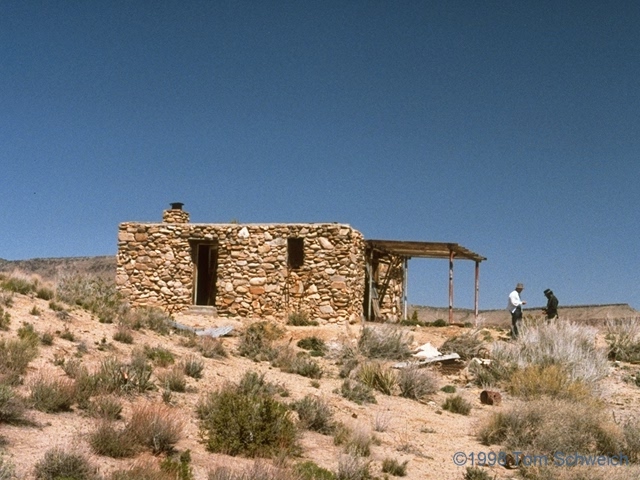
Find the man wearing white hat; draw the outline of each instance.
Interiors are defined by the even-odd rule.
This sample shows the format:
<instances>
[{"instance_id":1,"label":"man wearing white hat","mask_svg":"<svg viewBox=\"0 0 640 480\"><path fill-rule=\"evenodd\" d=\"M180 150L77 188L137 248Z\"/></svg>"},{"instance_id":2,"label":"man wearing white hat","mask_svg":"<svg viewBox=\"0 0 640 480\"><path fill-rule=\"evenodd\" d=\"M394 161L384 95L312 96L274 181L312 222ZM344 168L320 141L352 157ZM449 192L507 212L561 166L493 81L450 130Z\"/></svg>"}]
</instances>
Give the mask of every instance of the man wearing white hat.
<instances>
[{"instance_id":1,"label":"man wearing white hat","mask_svg":"<svg viewBox=\"0 0 640 480\"><path fill-rule=\"evenodd\" d=\"M511 314L512 324L512 337L515 338L519 335L518 325L522 319L522 306L526 304L526 301L522 301L520 297L520 293L525 289L522 283L518 283L514 291L509 294L507 308Z\"/></svg>"}]
</instances>

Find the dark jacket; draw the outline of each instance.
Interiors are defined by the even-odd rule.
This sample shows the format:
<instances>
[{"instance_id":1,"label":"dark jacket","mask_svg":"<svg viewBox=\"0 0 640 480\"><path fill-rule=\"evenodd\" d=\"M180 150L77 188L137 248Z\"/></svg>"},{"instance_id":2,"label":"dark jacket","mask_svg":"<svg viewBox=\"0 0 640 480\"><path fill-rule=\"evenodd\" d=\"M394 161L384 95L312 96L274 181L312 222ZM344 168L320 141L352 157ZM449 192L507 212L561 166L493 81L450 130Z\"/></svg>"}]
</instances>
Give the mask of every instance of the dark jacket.
<instances>
[{"instance_id":1,"label":"dark jacket","mask_svg":"<svg viewBox=\"0 0 640 480\"><path fill-rule=\"evenodd\" d=\"M553 318L557 316L558 300L553 293L551 293L547 295L548 302L545 311L548 319L549 318Z\"/></svg>"}]
</instances>

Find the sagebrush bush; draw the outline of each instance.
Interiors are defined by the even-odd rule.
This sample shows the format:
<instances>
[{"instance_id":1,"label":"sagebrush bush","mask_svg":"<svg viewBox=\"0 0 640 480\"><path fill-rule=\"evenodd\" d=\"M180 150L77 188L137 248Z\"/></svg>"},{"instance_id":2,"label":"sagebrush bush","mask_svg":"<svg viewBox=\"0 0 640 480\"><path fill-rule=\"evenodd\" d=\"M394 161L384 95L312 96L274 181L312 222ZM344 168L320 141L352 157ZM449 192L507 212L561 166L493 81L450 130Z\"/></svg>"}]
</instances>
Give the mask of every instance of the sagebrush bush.
<instances>
[{"instance_id":1,"label":"sagebrush bush","mask_svg":"<svg viewBox=\"0 0 640 480\"><path fill-rule=\"evenodd\" d=\"M130 328L126 326L121 324L113 335L113 339L116 341L127 344L132 344L134 340L132 332Z\"/></svg>"},{"instance_id":2,"label":"sagebrush bush","mask_svg":"<svg viewBox=\"0 0 640 480\"><path fill-rule=\"evenodd\" d=\"M388 325L376 328L372 327L364 327L358 341L358 346L359 350L364 356L374 359L386 359L399 360L407 358L411 355L410 345L412 341L412 337L406 333L400 328Z\"/></svg>"},{"instance_id":3,"label":"sagebrush bush","mask_svg":"<svg viewBox=\"0 0 640 480\"><path fill-rule=\"evenodd\" d=\"M375 396L371 388L368 386L358 381L346 378L343 382L341 386L340 392L343 397L356 403L361 405L367 403L377 403Z\"/></svg>"},{"instance_id":4,"label":"sagebrush bush","mask_svg":"<svg viewBox=\"0 0 640 480\"><path fill-rule=\"evenodd\" d=\"M36 358L38 352L37 341L35 344L32 340L14 339L3 339L0 339L0 381L14 385L19 383L22 375L26 372L28 366L31 361Z\"/></svg>"},{"instance_id":5,"label":"sagebrush bush","mask_svg":"<svg viewBox=\"0 0 640 480\"><path fill-rule=\"evenodd\" d=\"M443 409L451 412L463 415L468 415L471 410L471 405L469 402L459 395L455 395L446 398L442 406Z\"/></svg>"},{"instance_id":6,"label":"sagebrush bush","mask_svg":"<svg viewBox=\"0 0 640 480\"><path fill-rule=\"evenodd\" d=\"M252 371L246 371L236 387L238 392L248 395L263 395L272 396L278 393L282 394L285 389L284 386L272 383L265 380L265 375Z\"/></svg>"},{"instance_id":7,"label":"sagebrush bush","mask_svg":"<svg viewBox=\"0 0 640 480\"><path fill-rule=\"evenodd\" d=\"M11 386L0 382L0 424L4 423L11 424L18 424L24 422L24 412L26 408L24 401L14 390Z\"/></svg>"},{"instance_id":8,"label":"sagebrush bush","mask_svg":"<svg viewBox=\"0 0 640 480\"><path fill-rule=\"evenodd\" d=\"M5 311L3 306L1 304L0 306L0 330L6 331L10 328L9 327L11 320L11 316L9 312Z\"/></svg>"},{"instance_id":9,"label":"sagebrush bush","mask_svg":"<svg viewBox=\"0 0 640 480\"><path fill-rule=\"evenodd\" d=\"M282 330L276 325L266 322L257 322L252 324L242 333L238 347L239 354L255 361L272 361L278 354L278 350L273 346L273 342L282 336Z\"/></svg>"},{"instance_id":10,"label":"sagebrush bush","mask_svg":"<svg viewBox=\"0 0 640 480\"><path fill-rule=\"evenodd\" d=\"M219 390L210 392L198 404L196 412L200 420L201 429L208 450L234 456L241 455L252 457L270 457L293 452L298 450L296 427L291 418L287 406L279 402L263 390L253 388L248 392L238 385L229 384Z\"/></svg>"},{"instance_id":11,"label":"sagebrush bush","mask_svg":"<svg viewBox=\"0 0 640 480\"><path fill-rule=\"evenodd\" d=\"M134 407L126 427L127 432L131 434L139 444L150 449L154 454L171 452L175 445L181 438L183 426L182 421L177 417L176 413L164 404L147 404Z\"/></svg>"},{"instance_id":12,"label":"sagebrush bush","mask_svg":"<svg viewBox=\"0 0 640 480\"><path fill-rule=\"evenodd\" d=\"M113 395L100 395L89 405L89 413L95 417L107 420L116 420L120 419L123 407L122 403L118 397Z\"/></svg>"},{"instance_id":13,"label":"sagebrush bush","mask_svg":"<svg viewBox=\"0 0 640 480\"><path fill-rule=\"evenodd\" d=\"M74 382L66 378L55 377L50 374L40 374L30 382L29 388L30 392L29 397L30 402L35 409L48 413L53 413L65 411L69 411L75 400L76 391Z\"/></svg>"},{"instance_id":14,"label":"sagebrush bush","mask_svg":"<svg viewBox=\"0 0 640 480\"><path fill-rule=\"evenodd\" d=\"M400 391L400 396L416 400L420 400L437 392L439 385L439 381L438 377L432 370L425 368L405 368L399 370L397 376L397 381Z\"/></svg>"},{"instance_id":15,"label":"sagebrush bush","mask_svg":"<svg viewBox=\"0 0 640 480\"><path fill-rule=\"evenodd\" d=\"M323 371L319 364L313 359L303 352L296 354L290 346L279 348L275 357L272 362L274 366L279 368L283 371L289 373L293 373L313 379L318 379L322 377Z\"/></svg>"},{"instance_id":16,"label":"sagebrush bush","mask_svg":"<svg viewBox=\"0 0 640 480\"><path fill-rule=\"evenodd\" d=\"M633 319L628 319L608 320L606 324L606 339L609 350L608 355L611 359L625 362L636 363L640 363L640 317Z\"/></svg>"},{"instance_id":17,"label":"sagebrush bush","mask_svg":"<svg viewBox=\"0 0 640 480\"><path fill-rule=\"evenodd\" d=\"M167 367L175 362L175 358L172 352L166 348L161 346L151 347L147 345L143 345L144 353L147 358L152 361L155 366L162 367Z\"/></svg>"},{"instance_id":18,"label":"sagebrush bush","mask_svg":"<svg viewBox=\"0 0 640 480\"><path fill-rule=\"evenodd\" d=\"M397 383L397 378L395 372L390 369L385 367L380 362L366 362L359 367L356 374L357 379L362 383L373 389L381 392L386 395L392 395L394 389Z\"/></svg>"},{"instance_id":19,"label":"sagebrush bush","mask_svg":"<svg viewBox=\"0 0 640 480\"><path fill-rule=\"evenodd\" d=\"M291 406L298 414L301 428L303 428L325 434L332 434L336 426L333 419L333 413L330 406L323 400L314 396L308 395L301 399L292 403Z\"/></svg>"},{"instance_id":20,"label":"sagebrush bush","mask_svg":"<svg viewBox=\"0 0 640 480\"><path fill-rule=\"evenodd\" d=\"M81 453L73 451L67 451L60 447L56 447L46 451L43 458L35 464L34 471L34 476L36 480L66 480L70 479L77 480L99 480L96 467L92 465L85 455Z\"/></svg>"}]
</instances>

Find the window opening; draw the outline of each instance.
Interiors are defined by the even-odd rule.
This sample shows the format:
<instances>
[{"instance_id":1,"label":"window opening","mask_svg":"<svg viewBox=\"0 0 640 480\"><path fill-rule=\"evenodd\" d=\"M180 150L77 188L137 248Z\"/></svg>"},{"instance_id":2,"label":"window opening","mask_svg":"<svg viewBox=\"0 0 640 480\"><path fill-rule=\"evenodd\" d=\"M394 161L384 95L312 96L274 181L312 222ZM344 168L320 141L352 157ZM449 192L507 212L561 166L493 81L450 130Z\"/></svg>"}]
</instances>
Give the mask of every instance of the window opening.
<instances>
[{"instance_id":1,"label":"window opening","mask_svg":"<svg viewBox=\"0 0 640 480\"><path fill-rule=\"evenodd\" d=\"M302 267L304 262L304 238L292 237L288 239L287 243L288 251L288 267L294 269L298 269Z\"/></svg>"}]
</instances>

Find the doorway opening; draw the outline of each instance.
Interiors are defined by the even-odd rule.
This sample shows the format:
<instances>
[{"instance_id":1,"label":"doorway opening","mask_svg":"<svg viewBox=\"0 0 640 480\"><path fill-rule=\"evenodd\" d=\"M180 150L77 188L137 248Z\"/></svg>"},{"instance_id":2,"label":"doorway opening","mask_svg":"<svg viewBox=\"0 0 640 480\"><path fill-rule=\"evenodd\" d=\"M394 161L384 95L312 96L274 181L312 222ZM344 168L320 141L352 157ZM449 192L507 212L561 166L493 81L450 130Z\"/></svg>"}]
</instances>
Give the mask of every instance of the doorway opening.
<instances>
[{"instance_id":1,"label":"doorway opening","mask_svg":"<svg viewBox=\"0 0 640 480\"><path fill-rule=\"evenodd\" d=\"M217 290L218 246L217 242L194 242L192 245L192 250L195 269L194 294L194 305L215 306Z\"/></svg>"}]
</instances>

